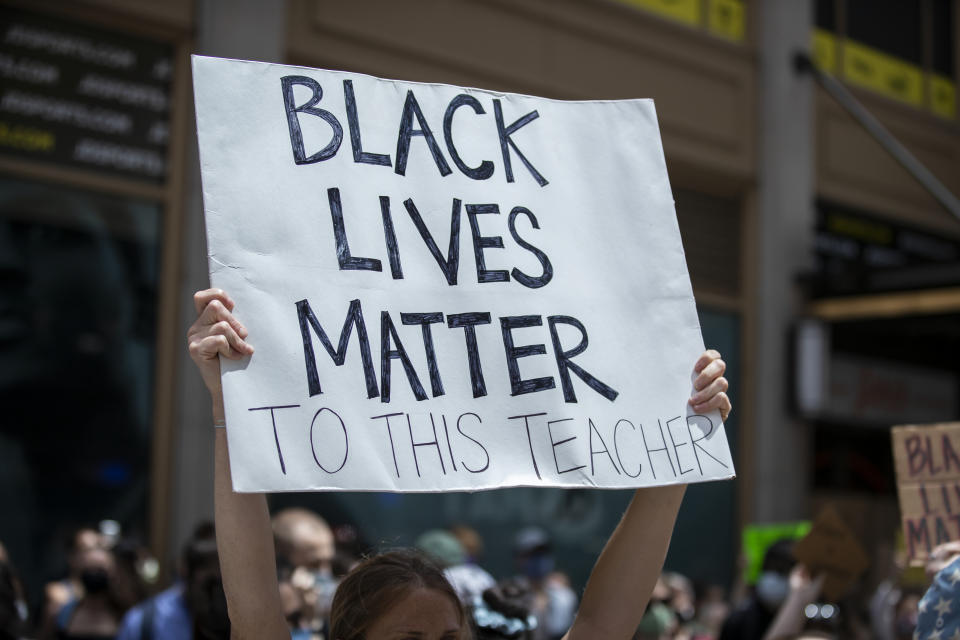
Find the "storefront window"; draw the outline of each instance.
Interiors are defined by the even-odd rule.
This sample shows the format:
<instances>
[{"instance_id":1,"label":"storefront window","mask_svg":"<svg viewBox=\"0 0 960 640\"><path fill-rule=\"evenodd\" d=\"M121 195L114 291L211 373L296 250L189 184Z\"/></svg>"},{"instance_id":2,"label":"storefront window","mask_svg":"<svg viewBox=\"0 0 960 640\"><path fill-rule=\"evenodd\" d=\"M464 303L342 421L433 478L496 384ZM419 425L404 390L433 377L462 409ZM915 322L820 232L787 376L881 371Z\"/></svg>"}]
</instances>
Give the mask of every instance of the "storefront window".
<instances>
[{"instance_id":1,"label":"storefront window","mask_svg":"<svg viewBox=\"0 0 960 640\"><path fill-rule=\"evenodd\" d=\"M45 578L61 564L61 543L70 528L108 518L121 522L125 533L142 536L145 528L149 474L161 216L160 204L133 198L108 195L0 176L0 401L4 414L0 422L0 538L9 548L25 578ZM27 585L34 594L40 585Z\"/></svg>"}]
</instances>

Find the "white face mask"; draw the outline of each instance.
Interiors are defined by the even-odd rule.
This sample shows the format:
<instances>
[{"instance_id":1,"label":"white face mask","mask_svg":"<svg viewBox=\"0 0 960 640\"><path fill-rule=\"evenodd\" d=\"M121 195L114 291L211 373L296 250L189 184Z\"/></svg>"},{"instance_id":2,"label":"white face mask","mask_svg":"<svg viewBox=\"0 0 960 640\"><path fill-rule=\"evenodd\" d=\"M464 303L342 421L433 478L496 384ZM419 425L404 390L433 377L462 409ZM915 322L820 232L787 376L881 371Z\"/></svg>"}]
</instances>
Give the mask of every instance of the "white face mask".
<instances>
[{"instance_id":1,"label":"white face mask","mask_svg":"<svg viewBox=\"0 0 960 640\"><path fill-rule=\"evenodd\" d=\"M756 593L759 600L770 609L777 609L786 598L789 590L789 585L787 577L775 572L769 571L765 571L760 574L756 586Z\"/></svg>"}]
</instances>

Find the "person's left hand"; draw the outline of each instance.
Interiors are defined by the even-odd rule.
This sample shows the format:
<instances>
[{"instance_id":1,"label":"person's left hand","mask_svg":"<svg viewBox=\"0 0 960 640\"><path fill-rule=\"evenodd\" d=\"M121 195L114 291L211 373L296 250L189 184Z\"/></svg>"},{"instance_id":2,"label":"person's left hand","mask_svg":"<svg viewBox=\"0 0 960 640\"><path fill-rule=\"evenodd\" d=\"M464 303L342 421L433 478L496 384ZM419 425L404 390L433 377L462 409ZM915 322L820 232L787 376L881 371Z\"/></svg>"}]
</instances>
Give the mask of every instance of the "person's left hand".
<instances>
[{"instance_id":1,"label":"person's left hand","mask_svg":"<svg viewBox=\"0 0 960 640\"><path fill-rule=\"evenodd\" d=\"M726 393L729 386L727 379L723 376L726 366L719 353L712 349L704 352L697 361L694 367L694 372L698 374L693 384L695 392L688 402L697 413L704 413L714 410L719 410L722 420L726 421L732 409L731 403Z\"/></svg>"}]
</instances>

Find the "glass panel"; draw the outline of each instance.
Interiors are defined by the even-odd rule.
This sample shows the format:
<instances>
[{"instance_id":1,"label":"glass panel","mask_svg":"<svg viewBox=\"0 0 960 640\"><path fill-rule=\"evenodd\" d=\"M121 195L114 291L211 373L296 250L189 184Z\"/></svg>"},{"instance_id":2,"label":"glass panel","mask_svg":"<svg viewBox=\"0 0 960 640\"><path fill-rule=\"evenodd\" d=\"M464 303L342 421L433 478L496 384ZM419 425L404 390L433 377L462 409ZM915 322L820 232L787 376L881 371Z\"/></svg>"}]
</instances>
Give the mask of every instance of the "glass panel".
<instances>
[{"instance_id":1,"label":"glass panel","mask_svg":"<svg viewBox=\"0 0 960 640\"><path fill-rule=\"evenodd\" d=\"M62 568L61 542L71 527L109 517L122 523L126 532L144 532L149 473L161 211L157 203L75 190L0 176L0 402L5 409L0 425L0 500L5 515L0 519L0 535L25 578L39 580ZM32 582L28 588L35 594L41 585Z\"/></svg>"},{"instance_id":2,"label":"glass panel","mask_svg":"<svg viewBox=\"0 0 960 640\"><path fill-rule=\"evenodd\" d=\"M954 76L954 3L950 0L932 0L932 71L941 74L952 80Z\"/></svg>"},{"instance_id":3,"label":"glass panel","mask_svg":"<svg viewBox=\"0 0 960 640\"><path fill-rule=\"evenodd\" d=\"M836 0L815 0L814 5L814 23L816 27L833 32L836 32Z\"/></svg>"},{"instance_id":4,"label":"glass panel","mask_svg":"<svg viewBox=\"0 0 960 640\"><path fill-rule=\"evenodd\" d=\"M921 2L897 0L847 0L846 27L847 37L891 55L918 65L923 65L923 51L921 39Z\"/></svg>"}]
</instances>

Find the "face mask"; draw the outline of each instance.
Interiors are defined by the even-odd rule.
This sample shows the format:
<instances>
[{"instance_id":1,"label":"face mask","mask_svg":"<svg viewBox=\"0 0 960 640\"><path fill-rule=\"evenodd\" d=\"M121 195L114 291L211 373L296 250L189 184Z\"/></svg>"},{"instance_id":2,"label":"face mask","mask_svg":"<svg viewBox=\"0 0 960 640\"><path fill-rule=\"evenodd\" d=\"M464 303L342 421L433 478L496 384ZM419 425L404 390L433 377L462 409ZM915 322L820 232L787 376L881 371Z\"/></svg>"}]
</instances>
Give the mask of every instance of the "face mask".
<instances>
[{"instance_id":1,"label":"face mask","mask_svg":"<svg viewBox=\"0 0 960 640\"><path fill-rule=\"evenodd\" d=\"M760 574L759 578L756 585L756 593L759 600L770 609L774 609L778 608L786 598L789 588L789 584L786 577L775 572L767 571Z\"/></svg>"},{"instance_id":2,"label":"face mask","mask_svg":"<svg viewBox=\"0 0 960 640\"><path fill-rule=\"evenodd\" d=\"M101 568L83 569L80 575L80 580L86 593L91 594L101 594L108 590L109 586L109 574L105 569Z\"/></svg>"}]
</instances>

